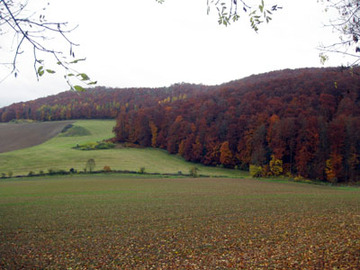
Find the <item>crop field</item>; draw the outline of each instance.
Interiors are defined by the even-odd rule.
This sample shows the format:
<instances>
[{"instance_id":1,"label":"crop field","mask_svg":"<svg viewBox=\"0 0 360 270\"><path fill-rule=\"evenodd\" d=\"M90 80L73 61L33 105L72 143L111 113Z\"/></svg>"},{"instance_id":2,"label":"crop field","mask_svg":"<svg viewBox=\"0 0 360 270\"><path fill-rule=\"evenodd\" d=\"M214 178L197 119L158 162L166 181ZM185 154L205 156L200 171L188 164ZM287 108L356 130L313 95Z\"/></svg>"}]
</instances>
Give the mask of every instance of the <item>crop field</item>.
<instances>
[{"instance_id":1,"label":"crop field","mask_svg":"<svg viewBox=\"0 0 360 270\"><path fill-rule=\"evenodd\" d=\"M273 182L250 179L212 178L180 179L143 177L127 175L105 174L101 175L83 175L0 180L0 269L360 269L360 190L356 188L339 188L287 182Z\"/></svg>"},{"instance_id":2,"label":"crop field","mask_svg":"<svg viewBox=\"0 0 360 270\"><path fill-rule=\"evenodd\" d=\"M12 151L33 146L38 145L50 139L60 133L63 128L69 124L73 121L56 121L58 122L28 123L0 123L0 153Z\"/></svg>"},{"instance_id":3,"label":"crop field","mask_svg":"<svg viewBox=\"0 0 360 270\"><path fill-rule=\"evenodd\" d=\"M108 166L113 170L118 170L139 171L140 168L145 168L145 172L154 173L169 173L176 174L180 172L184 174L188 174L191 167L196 166L200 169L199 174L214 176L222 176L241 177L249 175L245 172L218 168L213 168L187 162L181 157L169 154L163 150L147 148L142 149L132 148L128 148L84 151L73 149L76 145L96 142L114 137L112 130L115 124L115 120L80 120L73 123L73 128L61 133L59 127L64 128L68 122L51 122L55 130L49 130L49 123L23 124L16 124L18 128L24 125L21 129L21 134L15 136L16 132L10 133L1 133L6 129L4 124L0 124L0 132L7 141L13 144L22 143L18 140L22 136L32 141L33 136L28 135L34 132L40 136L44 137L43 133L57 132L58 135L38 145L10 152L0 153L0 174L16 176L17 175L27 175L31 172L38 175L41 170L44 174L51 170L63 170L68 171L72 168L78 171L83 171L85 167L87 160L94 159L96 164L95 170L102 170L104 166Z\"/></svg>"}]
</instances>

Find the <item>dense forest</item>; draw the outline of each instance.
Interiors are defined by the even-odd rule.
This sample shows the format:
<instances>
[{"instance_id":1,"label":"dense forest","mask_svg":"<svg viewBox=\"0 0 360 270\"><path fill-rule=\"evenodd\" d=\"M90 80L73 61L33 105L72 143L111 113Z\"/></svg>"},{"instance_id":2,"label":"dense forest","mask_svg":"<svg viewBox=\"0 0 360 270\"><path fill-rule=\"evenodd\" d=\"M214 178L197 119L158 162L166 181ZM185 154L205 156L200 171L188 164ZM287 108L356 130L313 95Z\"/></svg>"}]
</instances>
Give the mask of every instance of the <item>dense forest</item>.
<instances>
[{"instance_id":1,"label":"dense forest","mask_svg":"<svg viewBox=\"0 0 360 270\"><path fill-rule=\"evenodd\" d=\"M187 160L208 165L249 170L253 176L287 175L333 182L360 182L360 68L348 69L340 68L314 68L277 71L249 77L217 86L209 86L186 84L178 84L165 88L111 89L99 87L80 93L70 91L24 103L19 103L0 109L0 120L6 122L15 119L54 120L90 118L117 118L114 141L129 142L146 147L155 147L165 149L170 153L181 155Z\"/></svg>"},{"instance_id":2,"label":"dense forest","mask_svg":"<svg viewBox=\"0 0 360 270\"><path fill-rule=\"evenodd\" d=\"M16 103L6 107L0 108L0 122L7 122L18 119L30 119L40 121L69 120L70 119L115 119L121 108L125 106L127 111L136 110L140 108L152 106L164 100L175 100L181 98L189 97L208 90L211 88L200 85L188 84L183 83L161 88L133 88L123 89L99 87L88 89L84 92L68 91L55 95L37 99L32 101Z\"/></svg>"},{"instance_id":3,"label":"dense forest","mask_svg":"<svg viewBox=\"0 0 360 270\"><path fill-rule=\"evenodd\" d=\"M331 68L333 69L314 69L286 70L259 75L221 85L214 90L189 98L155 104L150 107L127 111L123 108L117 118L117 124L115 128L116 140L122 142L130 142L142 145L166 149L169 153L181 155L187 160L213 166L222 166L231 168L248 169L253 176L287 175L315 179L332 182L360 181L360 82L359 69Z\"/></svg>"}]
</instances>

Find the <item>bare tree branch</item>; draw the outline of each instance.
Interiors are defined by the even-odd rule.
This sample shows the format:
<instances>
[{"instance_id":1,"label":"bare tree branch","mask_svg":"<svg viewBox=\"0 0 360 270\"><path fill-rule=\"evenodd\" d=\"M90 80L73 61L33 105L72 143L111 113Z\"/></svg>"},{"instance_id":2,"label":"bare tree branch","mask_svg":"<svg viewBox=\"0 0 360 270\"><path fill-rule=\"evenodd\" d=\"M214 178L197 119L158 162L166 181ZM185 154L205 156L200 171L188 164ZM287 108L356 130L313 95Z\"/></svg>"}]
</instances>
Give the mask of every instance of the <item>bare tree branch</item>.
<instances>
[{"instance_id":1,"label":"bare tree branch","mask_svg":"<svg viewBox=\"0 0 360 270\"><path fill-rule=\"evenodd\" d=\"M340 41L329 45L322 45L319 49L323 52L320 57L326 60L327 56L323 57L323 53L337 53L345 55L350 57L354 59L350 65L358 65L360 61L360 46L357 45L360 39L360 0L346 0L334 1L328 0L326 9L328 11L334 11L339 15L335 20L331 20L328 26L332 27L335 32L340 34Z\"/></svg>"},{"instance_id":2,"label":"bare tree branch","mask_svg":"<svg viewBox=\"0 0 360 270\"><path fill-rule=\"evenodd\" d=\"M23 53L22 49L25 43L31 46L33 51L33 67L37 78L43 76L45 72L52 74L56 71L44 68L45 62L37 57L41 53L52 56L56 64L64 69L65 73L65 78L71 88L83 89L79 86L74 87L70 81L69 74L80 81L87 84L96 82L91 82L88 76L86 76L87 80L83 80L86 77L80 76L85 73L79 73L70 66L78 61L69 60L76 58L73 48L80 45L73 42L68 38L68 34L72 33L77 27L69 28L67 22L48 22L44 15L40 14L39 19L34 19L38 12L33 12L30 16L22 15L29 1L0 0L0 31L4 26L8 25L8 32L2 32L1 34L13 33L14 37L13 39L16 43L10 73L18 76L19 71L18 66L18 57ZM69 56L65 56L63 48L57 50L53 44L49 43L50 40L62 41L69 46ZM9 65L9 63L1 63L4 65Z\"/></svg>"}]
</instances>

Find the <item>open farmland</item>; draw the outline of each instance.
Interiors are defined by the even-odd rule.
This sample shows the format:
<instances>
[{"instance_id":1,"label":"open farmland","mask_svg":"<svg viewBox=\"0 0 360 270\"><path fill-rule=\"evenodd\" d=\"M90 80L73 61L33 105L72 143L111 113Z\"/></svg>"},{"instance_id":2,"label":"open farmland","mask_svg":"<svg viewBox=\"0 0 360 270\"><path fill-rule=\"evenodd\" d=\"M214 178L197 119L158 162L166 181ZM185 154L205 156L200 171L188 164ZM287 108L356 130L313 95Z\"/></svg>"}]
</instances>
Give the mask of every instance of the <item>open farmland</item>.
<instances>
[{"instance_id":1,"label":"open farmland","mask_svg":"<svg viewBox=\"0 0 360 270\"><path fill-rule=\"evenodd\" d=\"M102 170L104 166L108 166L113 170L120 170L139 171L140 168L145 168L145 172L154 173L168 173L177 174L179 171L185 174L189 173L189 169L195 165L189 162L178 156L170 155L164 150L148 148L121 148L91 151L83 151L72 148L78 144L93 143L114 137L112 130L115 124L115 120L78 120L72 124L72 128L39 145L14 151L4 153L0 153L0 173L7 175L11 172L13 176L20 175L27 175L31 172L37 174L41 171L46 173L50 170L63 170L68 171L72 168L78 171L83 171L87 160L94 159L96 163L95 170ZM195 164L200 169L199 174L203 174L213 176L218 175L236 177L243 177L249 174L245 172L218 168L207 167L200 164ZM25 128L36 124L26 124L23 128L23 132L30 133ZM47 123L40 123L38 127L43 128ZM65 123L61 121L56 123ZM10 141L11 137L6 139Z\"/></svg>"},{"instance_id":2,"label":"open farmland","mask_svg":"<svg viewBox=\"0 0 360 270\"><path fill-rule=\"evenodd\" d=\"M60 133L66 125L67 126L74 121L58 121L56 122L46 122L24 123L0 123L0 153L21 149L33 146L38 145L54 137Z\"/></svg>"},{"instance_id":3,"label":"open farmland","mask_svg":"<svg viewBox=\"0 0 360 270\"><path fill-rule=\"evenodd\" d=\"M141 178L111 175L102 175L42 178L32 178L24 180L0 180L0 268L7 269L261 269L360 269L360 191L355 188L338 188L295 183L268 182L249 179L163 179Z\"/></svg>"}]
</instances>

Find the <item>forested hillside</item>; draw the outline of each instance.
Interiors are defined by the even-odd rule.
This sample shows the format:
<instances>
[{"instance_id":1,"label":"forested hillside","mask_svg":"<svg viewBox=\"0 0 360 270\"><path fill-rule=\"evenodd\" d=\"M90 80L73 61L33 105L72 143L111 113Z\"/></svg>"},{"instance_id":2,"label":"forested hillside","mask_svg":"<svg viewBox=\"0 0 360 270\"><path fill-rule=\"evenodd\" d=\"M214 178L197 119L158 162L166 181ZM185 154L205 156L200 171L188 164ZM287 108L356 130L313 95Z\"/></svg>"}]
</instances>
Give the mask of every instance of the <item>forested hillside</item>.
<instances>
[{"instance_id":1,"label":"forested hillside","mask_svg":"<svg viewBox=\"0 0 360 270\"><path fill-rule=\"evenodd\" d=\"M165 149L170 153L181 155L187 160L213 166L222 166L232 168L249 169L253 176L285 175L309 178L332 182L360 181L360 68L349 69L341 68L306 69L277 71L254 76L217 86L209 86L186 84L178 84L165 88L110 89L103 87L94 88L81 93L70 91L24 103L19 103L0 109L0 120L5 122L15 119L54 120L99 118L117 118L117 124L115 128L116 141L132 143Z\"/></svg>"},{"instance_id":2,"label":"forested hillside","mask_svg":"<svg viewBox=\"0 0 360 270\"><path fill-rule=\"evenodd\" d=\"M129 110L123 106L118 116L115 131L117 141L125 141L147 146L163 148L173 154L179 154L187 160L214 166L218 165L233 168L249 169L253 176L290 175L332 182L360 181L360 167L359 163L360 147L360 69L350 70L341 68L315 69L285 70L254 76L222 85L213 90L194 97L164 102Z\"/></svg>"},{"instance_id":3,"label":"forested hillside","mask_svg":"<svg viewBox=\"0 0 360 270\"><path fill-rule=\"evenodd\" d=\"M165 100L174 100L189 97L208 90L212 87L206 87L201 85L185 84L176 84L169 87L159 88L141 88L119 89L114 88L98 87L82 92L68 91L55 95L26 102L16 103L0 109L0 122L8 122L15 119L30 119L40 121L64 120L77 119L106 119L108 118L115 119L122 106L127 111L132 110L136 110L140 108L153 106L159 102Z\"/></svg>"}]
</instances>

